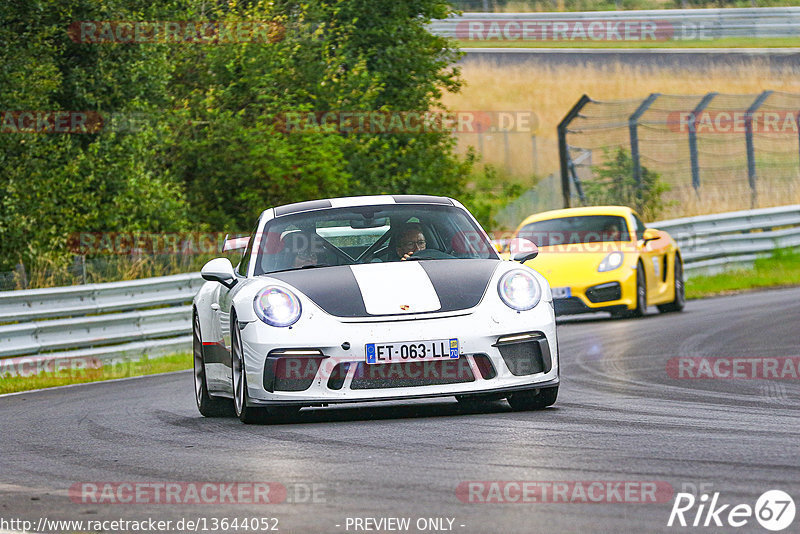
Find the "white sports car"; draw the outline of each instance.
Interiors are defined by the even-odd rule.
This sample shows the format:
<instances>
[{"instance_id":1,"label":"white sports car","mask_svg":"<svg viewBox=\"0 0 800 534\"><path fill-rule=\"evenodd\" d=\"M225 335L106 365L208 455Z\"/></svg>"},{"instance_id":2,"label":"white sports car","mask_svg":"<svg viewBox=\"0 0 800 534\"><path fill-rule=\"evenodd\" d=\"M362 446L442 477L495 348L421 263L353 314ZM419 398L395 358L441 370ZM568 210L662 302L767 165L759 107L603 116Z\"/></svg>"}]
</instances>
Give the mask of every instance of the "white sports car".
<instances>
[{"instance_id":1,"label":"white sports car","mask_svg":"<svg viewBox=\"0 0 800 534\"><path fill-rule=\"evenodd\" d=\"M198 409L205 416L237 415L244 423L275 421L304 407L340 403L452 396L466 404L506 398L513 409L540 409L555 403L559 382L558 352L552 296L547 281L537 272L518 263L502 260L473 216L455 199L429 196L387 195L310 201L271 208L262 213L250 238L239 241L244 247L236 269L227 258L213 259L200 272L206 281L195 298L193 318L195 388ZM535 244L517 239L513 259L522 262L536 256Z\"/></svg>"}]
</instances>

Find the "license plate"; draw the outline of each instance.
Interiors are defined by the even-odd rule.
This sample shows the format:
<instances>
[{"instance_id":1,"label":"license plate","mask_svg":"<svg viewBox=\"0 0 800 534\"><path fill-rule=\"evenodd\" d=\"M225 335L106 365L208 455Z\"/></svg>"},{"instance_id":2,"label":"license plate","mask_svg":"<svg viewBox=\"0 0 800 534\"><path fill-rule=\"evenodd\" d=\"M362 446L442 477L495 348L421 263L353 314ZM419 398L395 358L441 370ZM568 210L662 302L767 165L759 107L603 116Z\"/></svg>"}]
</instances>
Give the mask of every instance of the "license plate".
<instances>
[{"instance_id":1,"label":"license plate","mask_svg":"<svg viewBox=\"0 0 800 534\"><path fill-rule=\"evenodd\" d=\"M570 287L557 287L552 289L552 294L553 298L571 298L571 291Z\"/></svg>"},{"instance_id":2,"label":"license plate","mask_svg":"<svg viewBox=\"0 0 800 534\"><path fill-rule=\"evenodd\" d=\"M373 343L366 344L366 364L380 364L430 360L439 359L459 359L459 344L457 338L422 341Z\"/></svg>"}]
</instances>

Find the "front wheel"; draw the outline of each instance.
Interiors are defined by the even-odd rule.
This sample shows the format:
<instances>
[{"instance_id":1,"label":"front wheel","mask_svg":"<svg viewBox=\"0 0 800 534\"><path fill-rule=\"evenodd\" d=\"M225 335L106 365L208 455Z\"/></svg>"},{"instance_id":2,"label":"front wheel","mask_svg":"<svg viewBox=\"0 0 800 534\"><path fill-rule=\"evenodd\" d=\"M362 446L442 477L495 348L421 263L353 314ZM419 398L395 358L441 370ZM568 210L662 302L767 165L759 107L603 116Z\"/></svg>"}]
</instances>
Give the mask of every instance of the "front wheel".
<instances>
[{"instance_id":1,"label":"front wheel","mask_svg":"<svg viewBox=\"0 0 800 534\"><path fill-rule=\"evenodd\" d=\"M205 417L228 417L233 415L233 406L230 399L214 397L210 396L208 390L205 371L199 315L195 312L193 316L193 356L194 378L195 394L196 402L199 412Z\"/></svg>"},{"instance_id":2,"label":"front wheel","mask_svg":"<svg viewBox=\"0 0 800 534\"><path fill-rule=\"evenodd\" d=\"M636 307L633 309L625 309L618 311L612 311L611 314L612 318L631 318L642 317L645 313L647 308L646 279L642 263L640 261L637 265L636 286Z\"/></svg>"},{"instance_id":3,"label":"front wheel","mask_svg":"<svg viewBox=\"0 0 800 534\"><path fill-rule=\"evenodd\" d=\"M245 424L264 424L281 422L297 414L301 408L294 406L256 407L250 405L241 336L235 315L232 315L231 326L231 351L232 387L234 399L233 405L236 416Z\"/></svg>"},{"instance_id":4,"label":"front wheel","mask_svg":"<svg viewBox=\"0 0 800 534\"><path fill-rule=\"evenodd\" d=\"M666 304L656 306L661 313L675 312L679 312L683 310L685 306L685 285L683 275L682 263L679 257L676 254L674 262L674 300Z\"/></svg>"},{"instance_id":5,"label":"front wheel","mask_svg":"<svg viewBox=\"0 0 800 534\"><path fill-rule=\"evenodd\" d=\"M518 411L537 410L546 408L554 404L557 398L559 386L541 388L519 391L515 392L507 397L507 401L513 410Z\"/></svg>"}]
</instances>

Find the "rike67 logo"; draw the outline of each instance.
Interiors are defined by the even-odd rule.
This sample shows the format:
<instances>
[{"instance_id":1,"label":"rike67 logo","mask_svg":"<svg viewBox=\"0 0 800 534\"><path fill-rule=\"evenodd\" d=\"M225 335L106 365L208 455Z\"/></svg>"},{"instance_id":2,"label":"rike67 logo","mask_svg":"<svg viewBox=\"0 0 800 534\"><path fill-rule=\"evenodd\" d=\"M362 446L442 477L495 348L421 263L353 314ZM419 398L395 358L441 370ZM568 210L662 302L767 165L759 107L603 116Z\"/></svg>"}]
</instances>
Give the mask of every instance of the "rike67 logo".
<instances>
[{"instance_id":1,"label":"rike67 logo","mask_svg":"<svg viewBox=\"0 0 800 534\"><path fill-rule=\"evenodd\" d=\"M692 493L677 493L667 526L696 527L721 527L726 526L737 528L747 525L754 518L764 528L771 531L782 531L792 524L796 511L795 504L791 496L782 490L771 490L762 494L756 501L754 506L744 503L733 505L729 503L724 505L719 502L720 493L715 491L711 497L707 494L702 494L698 499Z\"/></svg>"}]
</instances>

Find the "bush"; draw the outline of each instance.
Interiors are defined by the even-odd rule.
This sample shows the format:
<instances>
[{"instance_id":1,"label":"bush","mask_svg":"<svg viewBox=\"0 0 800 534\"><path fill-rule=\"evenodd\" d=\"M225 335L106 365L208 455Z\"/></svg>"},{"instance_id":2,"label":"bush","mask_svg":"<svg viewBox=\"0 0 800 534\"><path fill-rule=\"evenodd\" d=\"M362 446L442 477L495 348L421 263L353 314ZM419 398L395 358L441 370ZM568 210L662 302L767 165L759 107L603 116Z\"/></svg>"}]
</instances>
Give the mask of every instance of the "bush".
<instances>
[{"instance_id":1,"label":"bush","mask_svg":"<svg viewBox=\"0 0 800 534\"><path fill-rule=\"evenodd\" d=\"M640 187L635 181L633 169L633 160L629 151L620 148L613 154L608 150L604 151L604 163L594 168L594 180L582 183L587 205L622 205L634 207L646 221L654 221L669 204L662 199L662 195L671 189L669 185L662 181L659 174L641 165L642 182Z\"/></svg>"}]
</instances>

